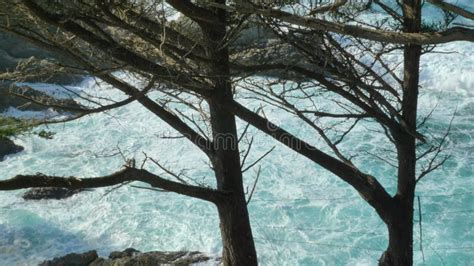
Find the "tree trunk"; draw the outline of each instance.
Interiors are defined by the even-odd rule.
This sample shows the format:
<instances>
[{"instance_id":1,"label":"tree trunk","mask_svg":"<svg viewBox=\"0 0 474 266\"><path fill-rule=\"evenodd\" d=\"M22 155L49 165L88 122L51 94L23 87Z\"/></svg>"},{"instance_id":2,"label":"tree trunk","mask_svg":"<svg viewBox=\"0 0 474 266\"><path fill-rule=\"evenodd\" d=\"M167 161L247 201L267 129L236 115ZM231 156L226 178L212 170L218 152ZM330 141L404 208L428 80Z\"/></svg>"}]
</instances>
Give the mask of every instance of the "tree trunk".
<instances>
[{"instance_id":1,"label":"tree trunk","mask_svg":"<svg viewBox=\"0 0 474 266\"><path fill-rule=\"evenodd\" d=\"M219 190L231 192L231 194L226 201L217 203L220 221L220 227L223 246L223 256L222 260L225 265L239 265L248 266L257 265L257 257L253 239L243 184L243 179L240 164L240 156L238 146L238 142L235 117L214 103L215 99L209 101L211 117L211 122L213 130L213 140L215 156L212 162L217 179L217 185Z\"/></svg>"},{"instance_id":2,"label":"tree trunk","mask_svg":"<svg viewBox=\"0 0 474 266\"><path fill-rule=\"evenodd\" d=\"M402 119L401 123L402 129L396 133L396 141L398 160L398 176L397 193L393 200L394 200L384 219L387 225L389 234L389 244L387 249L379 260L379 265L398 265L408 266L413 265L413 206L415 193L416 179L416 136L415 138L419 87L419 68L421 53L421 45L405 45L404 50L404 67L403 88L402 111ZM420 0L403 0L404 32L418 33L421 28L421 4Z\"/></svg>"},{"instance_id":3,"label":"tree trunk","mask_svg":"<svg viewBox=\"0 0 474 266\"><path fill-rule=\"evenodd\" d=\"M219 104L233 99L233 94L230 76L229 57L227 46L222 46L226 33L227 12L219 8L214 11L220 23L202 25L201 27L207 38L207 52L212 61L210 65L210 72L213 84L212 98L207 99L210 111L210 119L213 137L213 148L214 154L212 162L217 181L217 186L219 190L230 192L229 197L224 201L216 203L219 213L221 234L223 246L223 254L222 261L224 265L235 265L250 266L257 265L257 257L249 217L244 189L235 116ZM225 0L216 0L220 4L225 4Z\"/></svg>"},{"instance_id":4,"label":"tree trunk","mask_svg":"<svg viewBox=\"0 0 474 266\"><path fill-rule=\"evenodd\" d=\"M250 265L257 265L257 258L248 214L247 207L244 195L235 197L231 201L219 204L218 208L220 223L221 236L223 244L223 254L222 261L224 265L241 265L245 266Z\"/></svg>"},{"instance_id":5,"label":"tree trunk","mask_svg":"<svg viewBox=\"0 0 474 266\"><path fill-rule=\"evenodd\" d=\"M389 235L389 242L387 250L384 252L379 260L379 265L388 266L396 265L397 266L408 266L413 264L413 200L402 200L395 197L393 206L385 221Z\"/></svg>"}]
</instances>

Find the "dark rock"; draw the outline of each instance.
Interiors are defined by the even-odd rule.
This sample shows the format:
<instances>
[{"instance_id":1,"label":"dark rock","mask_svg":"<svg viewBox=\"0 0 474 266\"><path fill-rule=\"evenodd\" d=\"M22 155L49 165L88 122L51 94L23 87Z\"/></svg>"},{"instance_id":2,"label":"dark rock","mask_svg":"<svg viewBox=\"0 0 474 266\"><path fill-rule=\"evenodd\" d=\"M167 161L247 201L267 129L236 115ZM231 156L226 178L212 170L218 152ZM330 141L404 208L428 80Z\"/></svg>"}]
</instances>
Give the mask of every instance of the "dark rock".
<instances>
[{"instance_id":1,"label":"dark rock","mask_svg":"<svg viewBox=\"0 0 474 266\"><path fill-rule=\"evenodd\" d=\"M38 265L43 266L88 266L94 261L98 259L98 255L96 251L92 250L85 253L80 254L72 253L67 255L63 257L59 257L55 258L52 260L43 262Z\"/></svg>"},{"instance_id":2,"label":"dark rock","mask_svg":"<svg viewBox=\"0 0 474 266\"><path fill-rule=\"evenodd\" d=\"M63 106L69 109L80 108L81 106L76 102L72 99L58 99L51 96L43 92L25 87L20 88L16 87L11 88L10 86L5 83L0 85L0 112L4 111L9 107L13 107L18 109L30 111L40 111L48 109L49 107L42 105L33 103L26 99L9 94L11 90L12 91L18 94L21 94L30 99L50 105ZM62 111L59 108L58 111Z\"/></svg>"},{"instance_id":3,"label":"dark rock","mask_svg":"<svg viewBox=\"0 0 474 266\"><path fill-rule=\"evenodd\" d=\"M33 57L39 59L53 59L60 62L68 63L67 60L63 59L58 55L37 47L22 40L10 34L0 32L0 72L10 71L14 70L20 61ZM33 82L43 82L67 85L77 84L83 80L83 76L74 74L57 74L52 76L48 75L31 77L24 81Z\"/></svg>"},{"instance_id":4,"label":"dark rock","mask_svg":"<svg viewBox=\"0 0 474 266\"><path fill-rule=\"evenodd\" d=\"M295 66L320 71L315 66L309 63L308 58L292 45L284 42L272 32L267 29L263 29L256 26L251 27L242 31L239 37L229 46L231 60L240 65L246 66L272 64L286 66L287 69L277 70L279 69L264 70L260 71L258 75L274 78L284 78L296 81L304 81L308 79L299 74L295 73L290 69ZM236 68L232 68L232 74L245 76L246 70ZM256 71L252 67L251 72Z\"/></svg>"},{"instance_id":5,"label":"dark rock","mask_svg":"<svg viewBox=\"0 0 474 266\"><path fill-rule=\"evenodd\" d=\"M72 265L77 266L81 265L88 266L146 266L169 265L189 265L210 260L211 258L199 252L189 252L185 251L171 252L158 252L158 251L142 253L139 251L132 248L128 248L123 251L110 253L109 258L107 259L98 257L96 252L92 251L82 254L78 254L72 253L60 258L56 258L51 261L46 261L39 265L42 266L53 266Z\"/></svg>"},{"instance_id":6,"label":"dark rock","mask_svg":"<svg viewBox=\"0 0 474 266\"><path fill-rule=\"evenodd\" d=\"M35 188L31 189L24 193L23 198L23 199L28 200L34 200L51 199L55 199L57 200L67 198L73 195L82 191L83 191L83 189L79 189L73 190L65 188L53 187L47 187L43 188Z\"/></svg>"},{"instance_id":7,"label":"dark rock","mask_svg":"<svg viewBox=\"0 0 474 266\"><path fill-rule=\"evenodd\" d=\"M184 251L172 252L160 252L158 251L142 253L133 249L127 249L122 252L113 252L109 255L109 259L99 259L90 264L90 266L144 266L167 265L189 265L210 260L210 258L199 252L188 252Z\"/></svg>"},{"instance_id":8,"label":"dark rock","mask_svg":"<svg viewBox=\"0 0 474 266\"><path fill-rule=\"evenodd\" d=\"M132 257L136 255L137 254L141 253L141 252L135 249L131 248L128 248L123 251L117 251L110 253L109 258L110 259L118 259L128 257Z\"/></svg>"},{"instance_id":9,"label":"dark rock","mask_svg":"<svg viewBox=\"0 0 474 266\"><path fill-rule=\"evenodd\" d=\"M0 138L0 161L4 161L3 160L6 155L17 153L22 151L25 149L22 147L17 145L12 141L6 138Z\"/></svg>"},{"instance_id":10,"label":"dark rock","mask_svg":"<svg viewBox=\"0 0 474 266\"><path fill-rule=\"evenodd\" d=\"M293 66L312 68L308 63L307 57L299 52L294 46L282 41L278 35L272 30L267 27L261 26L258 21L249 18L246 22L246 24L229 44L230 55L231 61L244 66L271 64L288 66L288 70ZM180 16L170 24L170 25L192 39L197 40L204 38L200 33L199 25L185 16ZM258 75L274 78L286 78L298 81L303 81L307 79L300 75L286 70L261 70ZM232 68L232 75L245 76L248 72L242 69ZM252 74L255 70L251 69Z\"/></svg>"}]
</instances>

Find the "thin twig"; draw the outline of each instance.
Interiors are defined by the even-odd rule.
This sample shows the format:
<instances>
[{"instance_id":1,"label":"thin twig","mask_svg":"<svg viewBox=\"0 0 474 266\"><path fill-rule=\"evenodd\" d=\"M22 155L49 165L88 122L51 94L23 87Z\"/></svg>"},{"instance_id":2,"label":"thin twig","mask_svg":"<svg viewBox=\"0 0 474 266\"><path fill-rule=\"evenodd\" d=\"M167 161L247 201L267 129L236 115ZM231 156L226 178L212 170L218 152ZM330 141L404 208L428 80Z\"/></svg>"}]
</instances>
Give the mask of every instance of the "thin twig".
<instances>
[{"instance_id":1,"label":"thin twig","mask_svg":"<svg viewBox=\"0 0 474 266\"><path fill-rule=\"evenodd\" d=\"M247 205L249 204L251 200L253 195L256 188L257 183L259 179L261 172L261 166L259 166L257 173L256 178L254 182L253 186L251 190L247 201Z\"/></svg>"},{"instance_id":2,"label":"thin twig","mask_svg":"<svg viewBox=\"0 0 474 266\"><path fill-rule=\"evenodd\" d=\"M418 205L419 219L419 225L420 235L419 233L420 239L420 250L422 254L423 262L425 262L425 258L423 248L423 242L422 225L422 218L421 203L420 196L417 196Z\"/></svg>"}]
</instances>

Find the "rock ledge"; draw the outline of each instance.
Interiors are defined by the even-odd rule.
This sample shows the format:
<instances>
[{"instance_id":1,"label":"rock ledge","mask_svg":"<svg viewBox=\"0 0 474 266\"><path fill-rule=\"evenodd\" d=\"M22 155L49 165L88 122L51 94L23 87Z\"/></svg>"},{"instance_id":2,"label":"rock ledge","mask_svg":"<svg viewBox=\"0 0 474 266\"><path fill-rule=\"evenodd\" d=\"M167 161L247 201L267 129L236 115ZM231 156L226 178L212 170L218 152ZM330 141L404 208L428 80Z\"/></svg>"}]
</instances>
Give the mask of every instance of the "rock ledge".
<instances>
[{"instance_id":1,"label":"rock ledge","mask_svg":"<svg viewBox=\"0 0 474 266\"><path fill-rule=\"evenodd\" d=\"M144 266L167 265L189 265L197 263L209 261L211 258L199 252L190 252L186 251L168 252L156 251L143 253L132 248L128 248L120 252L112 252L107 259L99 257L95 250L90 251L80 254L72 253L62 257L54 258L53 260L41 262L40 266Z\"/></svg>"},{"instance_id":2,"label":"rock ledge","mask_svg":"<svg viewBox=\"0 0 474 266\"><path fill-rule=\"evenodd\" d=\"M15 144L14 142L6 138L4 138L0 137L0 162L3 161L4 157L7 155L14 154L20 152L24 150L24 148Z\"/></svg>"}]
</instances>

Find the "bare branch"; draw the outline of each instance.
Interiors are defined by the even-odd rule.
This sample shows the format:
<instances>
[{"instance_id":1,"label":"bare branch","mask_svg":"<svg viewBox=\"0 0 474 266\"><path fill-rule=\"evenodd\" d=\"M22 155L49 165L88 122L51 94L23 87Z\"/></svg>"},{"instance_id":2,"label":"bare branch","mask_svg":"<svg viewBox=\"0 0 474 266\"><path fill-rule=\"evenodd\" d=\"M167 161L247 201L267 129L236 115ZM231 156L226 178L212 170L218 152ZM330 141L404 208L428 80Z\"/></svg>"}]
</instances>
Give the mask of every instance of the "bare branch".
<instances>
[{"instance_id":1,"label":"bare branch","mask_svg":"<svg viewBox=\"0 0 474 266\"><path fill-rule=\"evenodd\" d=\"M261 173L261 167L259 167L257 171L255 180L249 195L247 201L247 205L249 204L255 191L256 187L257 184Z\"/></svg>"},{"instance_id":2,"label":"bare branch","mask_svg":"<svg viewBox=\"0 0 474 266\"><path fill-rule=\"evenodd\" d=\"M150 157L146 157L148 158L156 165L161 169L170 175L176 178L177 180L181 182L182 183L187 184L189 183L184 180L184 178L183 180L179 174L176 174L170 170L163 166L156 160Z\"/></svg>"},{"instance_id":3,"label":"bare branch","mask_svg":"<svg viewBox=\"0 0 474 266\"><path fill-rule=\"evenodd\" d=\"M339 8L345 5L348 1L349 0L336 0L333 4L321 6L322 7L318 7L311 10L308 15L312 15L324 13L330 11L335 11Z\"/></svg>"},{"instance_id":4,"label":"bare branch","mask_svg":"<svg viewBox=\"0 0 474 266\"><path fill-rule=\"evenodd\" d=\"M314 111L302 111L302 113L310 113L318 117L322 117L341 118L367 118L371 117L367 114L362 113L358 114L354 113L340 114L336 114L324 112Z\"/></svg>"},{"instance_id":5,"label":"bare branch","mask_svg":"<svg viewBox=\"0 0 474 266\"><path fill-rule=\"evenodd\" d=\"M209 23L219 23L219 21L216 17L216 14L207 9L198 6L192 3L188 0L167 0L166 2L172 6L177 10L183 14L197 22L197 23L205 25Z\"/></svg>"},{"instance_id":6,"label":"bare branch","mask_svg":"<svg viewBox=\"0 0 474 266\"><path fill-rule=\"evenodd\" d=\"M327 154L306 142L302 140L280 127L272 123L268 120L249 110L240 104L234 101L222 103L222 107L230 110L240 118L272 137L283 144L328 170L355 188L367 202L377 210L381 210L385 204L391 202L391 197L377 180L372 176L362 173L357 169Z\"/></svg>"},{"instance_id":7,"label":"bare branch","mask_svg":"<svg viewBox=\"0 0 474 266\"><path fill-rule=\"evenodd\" d=\"M444 10L451 12L469 19L474 20L474 13L453 4L448 3L443 0L426 0L430 3Z\"/></svg>"},{"instance_id":8,"label":"bare branch","mask_svg":"<svg viewBox=\"0 0 474 266\"><path fill-rule=\"evenodd\" d=\"M275 149L275 146L273 147L268 151L261 156L255 161L248 166L246 168L242 169L242 173L246 172L247 171L253 167L262 160L268 155ZM242 166L243 168L243 165Z\"/></svg>"},{"instance_id":9,"label":"bare branch","mask_svg":"<svg viewBox=\"0 0 474 266\"><path fill-rule=\"evenodd\" d=\"M62 177L39 174L33 175L18 175L11 179L4 180L0 181L0 190L13 190L38 187L62 187L72 189L81 189L107 187L127 182L136 181L147 183L154 187L177 193L183 195L189 196L216 203L227 195L224 192L211 189L183 184L168 180L142 169L131 168L127 168L107 176L90 178Z\"/></svg>"},{"instance_id":10,"label":"bare branch","mask_svg":"<svg viewBox=\"0 0 474 266\"><path fill-rule=\"evenodd\" d=\"M261 15L265 17L274 18L290 24L296 25L320 31L327 31L339 34L347 35L359 38L362 38L374 41L395 43L402 44L415 44L419 45L447 43L453 41L474 41L474 30L461 27L454 27L440 32L430 33L432 32L418 33L405 33L374 29L361 26L346 24L342 24L312 17L305 17L293 14L282 10L261 8L253 5L248 5L240 4L233 10L242 13L248 13Z\"/></svg>"},{"instance_id":11,"label":"bare branch","mask_svg":"<svg viewBox=\"0 0 474 266\"><path fill-rule=\"evenodd\" d=\"M55 104L47 103L32 97L26 96L24 94L20 93L11 92L10 94L27 100L33 103L47 107L55 108L68 111L76 112L80 113L81 117L85 115L107 111L121 107L133 102L146 95L153 87L154 83L156 80L154 77L147 86L142 90L128 98L122 101L92 109ZM28 86L23 86L23 87L35 90Z\"/></svg>"}]
</instances>

